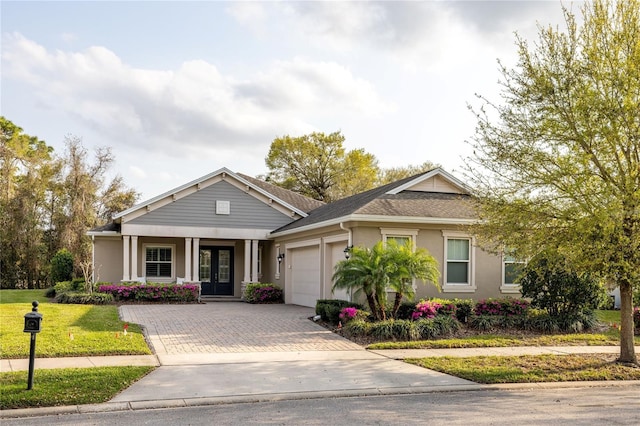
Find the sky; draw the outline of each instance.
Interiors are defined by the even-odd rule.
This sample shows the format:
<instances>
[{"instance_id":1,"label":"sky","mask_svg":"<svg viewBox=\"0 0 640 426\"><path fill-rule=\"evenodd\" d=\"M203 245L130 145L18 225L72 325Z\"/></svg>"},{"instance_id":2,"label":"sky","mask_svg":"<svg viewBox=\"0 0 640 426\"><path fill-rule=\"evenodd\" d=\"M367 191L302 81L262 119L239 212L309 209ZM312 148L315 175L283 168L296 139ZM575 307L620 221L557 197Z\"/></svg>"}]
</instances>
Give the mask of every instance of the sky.
<instances>
[{"instance_id":1,"label":"sky","mask_svg":"<svg viewBox=\"0 0 640 426\"><path fill-rule=\"evenodd\" d=\"M342 131L347 149L362 149L376 156L382 168L417 165L430 160L460 178L464 158L472 154L468 142L473 136L476 121L468 106L481 106L476 94L500 102L498 59L510 68L516 64L515 32L532 43L537 39L538 25L564 28L560 1L414 1L410 2L284 1L277 2L159 1L0 1L2 42L1 51L0 114L33 136L45 141L60 155L64 153L66 137L79 137L90 153L99 147L110 147L116 159L110 173L119 175L146 200L224 167L253 177L268 173L264 160L276 137ZM579 14L579 6L566 1L562 4Z\"/></svg>"}]
</instances>

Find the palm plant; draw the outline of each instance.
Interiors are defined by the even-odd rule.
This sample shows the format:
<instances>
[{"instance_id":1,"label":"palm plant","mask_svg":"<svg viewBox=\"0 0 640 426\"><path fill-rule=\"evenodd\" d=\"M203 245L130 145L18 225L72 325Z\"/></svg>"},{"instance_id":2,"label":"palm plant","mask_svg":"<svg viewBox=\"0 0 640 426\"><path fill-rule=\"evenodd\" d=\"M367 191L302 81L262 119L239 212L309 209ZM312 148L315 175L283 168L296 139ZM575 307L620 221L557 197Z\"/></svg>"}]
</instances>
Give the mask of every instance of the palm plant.
<instances>
[{"instance_id":1,"label":"palm plant","mask_svg":"<svg viewBox=\"0 0 640 426\"><path fill-rule=\"evenodd\" d=\"M387 241L386 260L392 266L389 270L389 288L395 292L395 297L391 315L395 318L401 304L402 300L405 296L411 299L415 296L415 290L413 286L413 279L419 279L424 283L429 282L439 288L438 280L440 275L438 262L429 253L426 249L422 248L413 249L410 240L402 245L393 240Z\"/></svg>"},{"instance_id":2,"label":"palm plant","mask_svg":"<svg viewBox=\"0 0 640 426\"><path fill-rule=\"evenodd\" d=\"M376 320L382 320L386 318L385 310L386 304L386 296L385 289L388 282L387 272L383 269L387 266L383 260L384 248L381 242L370 249L361 247L351 247L349 259L340 261L336 264L332 279L334 283L333 289L346 289L352 291L357 295L363 294L366 299L373 317Z\"/></svg>"},{"instance_id":3,"label":"palm plant","mask_svg":"<svg viewBox=\"0 0 640 426\"><path fill-rule=\"evenodd\" d=\"M385 245L381 240L371 248L355 247L351 249L350 259L337 262L332 279L334 283L333 289L345 289L353 291L356 295L364 294L372 314L375 320L386 320L387 291L390 289L396 293L392 314L396 315L402 299L406 295L413 298L414 292L412 285L412 279L420 279L424 281L429 281L437 285L439 274L437 261L424 249L418 249L414 251L410 245L402 246L391 240Z\"/></svg>"}]
</instances>

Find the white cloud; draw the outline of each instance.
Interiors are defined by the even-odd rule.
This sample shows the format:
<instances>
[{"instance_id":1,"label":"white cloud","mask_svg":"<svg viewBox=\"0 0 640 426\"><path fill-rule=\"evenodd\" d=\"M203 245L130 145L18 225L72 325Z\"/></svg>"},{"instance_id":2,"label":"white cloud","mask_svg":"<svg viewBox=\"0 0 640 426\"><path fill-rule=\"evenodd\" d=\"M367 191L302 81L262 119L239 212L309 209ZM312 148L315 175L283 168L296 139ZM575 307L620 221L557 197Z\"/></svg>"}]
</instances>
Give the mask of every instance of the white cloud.
<instances>
[{"instance_id":1,"label":"white cloud","mask_svg":"<svg viewBox=\"0 0 640 426\"><path fill-rule=\"evenodd\" d=\"M12 79L29 83L38 93L39 101L48 107L62 109L113 140L116 145L125 144L164 150L179 157L214 152L231 144L253 144L271 141L277 135L308 131L316 128L315 117L325 111L366 116L383 114L394 108L380 98L372 84L353 75L350 70L334 62L314 61L298 58L288 61L275 61L269 67L242 81L220 72L214 65L203 60L186 61L176 70L154 70L135 68L123 62L115 53L104 47L94 46L80 52L50 51L19 34L4 36L3 57L4 72Z\"/></svg>"},{"instance_id":2,"label":"white cloud","mask_svg":"<svg viewBox=\"0 0 640 426\"><path fill-rule=\"evenodd\" d=\"M130 165L128 169L131 175L138 179L143 179L147 178L147 174L143 169L139 167L134 165Z\"/></svg>"}]
</instances>

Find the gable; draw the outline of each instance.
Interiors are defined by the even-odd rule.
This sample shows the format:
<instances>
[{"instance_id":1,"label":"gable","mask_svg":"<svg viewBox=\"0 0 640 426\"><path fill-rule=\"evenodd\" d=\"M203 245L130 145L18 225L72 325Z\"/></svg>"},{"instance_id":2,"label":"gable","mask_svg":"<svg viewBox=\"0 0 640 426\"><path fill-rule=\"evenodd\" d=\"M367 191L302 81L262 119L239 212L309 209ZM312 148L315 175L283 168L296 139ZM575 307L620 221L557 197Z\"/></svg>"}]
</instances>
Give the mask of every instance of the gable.
<instances>
[{"instance_id":1,"label":"gable","mask_svg":"<svg viewBox=\"0 0 640 426\"><path fill-rule=\"evenodd\" d=\"M261 229L274 229L292 221L293 217L278 209L273 201L259 199L252 191L243 190L225 180L219 181L159 207L146 212L128 221L128 224L143 225L196 227ZM223 210L216 211L216 206L225 207L228 201L228 214Z\"/></svg>"},{"instance_id":2,"label":"gable","mask_svg":"<svg viewBox=\"0 0 640 426\"><path fill-rule=\"evenodd\" d=\"M439 193L446 193L461 194L466 193L458 187L454 185L449 181L445 179L440 175L435 175L431 177L422 181L420 181L404 189L406 191L434 192Z\"/></svg>"}]
</instances>

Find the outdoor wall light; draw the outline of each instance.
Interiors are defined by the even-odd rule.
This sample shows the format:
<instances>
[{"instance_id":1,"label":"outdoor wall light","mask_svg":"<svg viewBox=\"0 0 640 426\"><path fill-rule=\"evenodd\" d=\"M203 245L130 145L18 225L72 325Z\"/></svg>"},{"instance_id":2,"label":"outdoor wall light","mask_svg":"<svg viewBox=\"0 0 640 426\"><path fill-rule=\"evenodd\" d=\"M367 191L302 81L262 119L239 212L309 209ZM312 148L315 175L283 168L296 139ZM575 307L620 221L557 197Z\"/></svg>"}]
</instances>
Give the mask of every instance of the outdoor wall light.
<instances>
[{"instance_id":1,"label":"outdoor wall light","mask_svg":"<svg viewBox=\"0 0 640 426\"><path fill-rule=\"evenodd\" d=\"M285 258L285 254L283 253L279 253L277 257L278 264L280 264L283 260Z\"/></svg>"},{"instance_id":2,"label":"outdoor wall light","mask_svg":"<svg viewBox=\"0 0 640 426\"><path fill-rule=\"evenodd\" d=\"M353 245L349 245L343 250L345 257L347 260L349 259L351 254L350 255L352 248L353 250Z\"/></svg>"}]
</instances>

